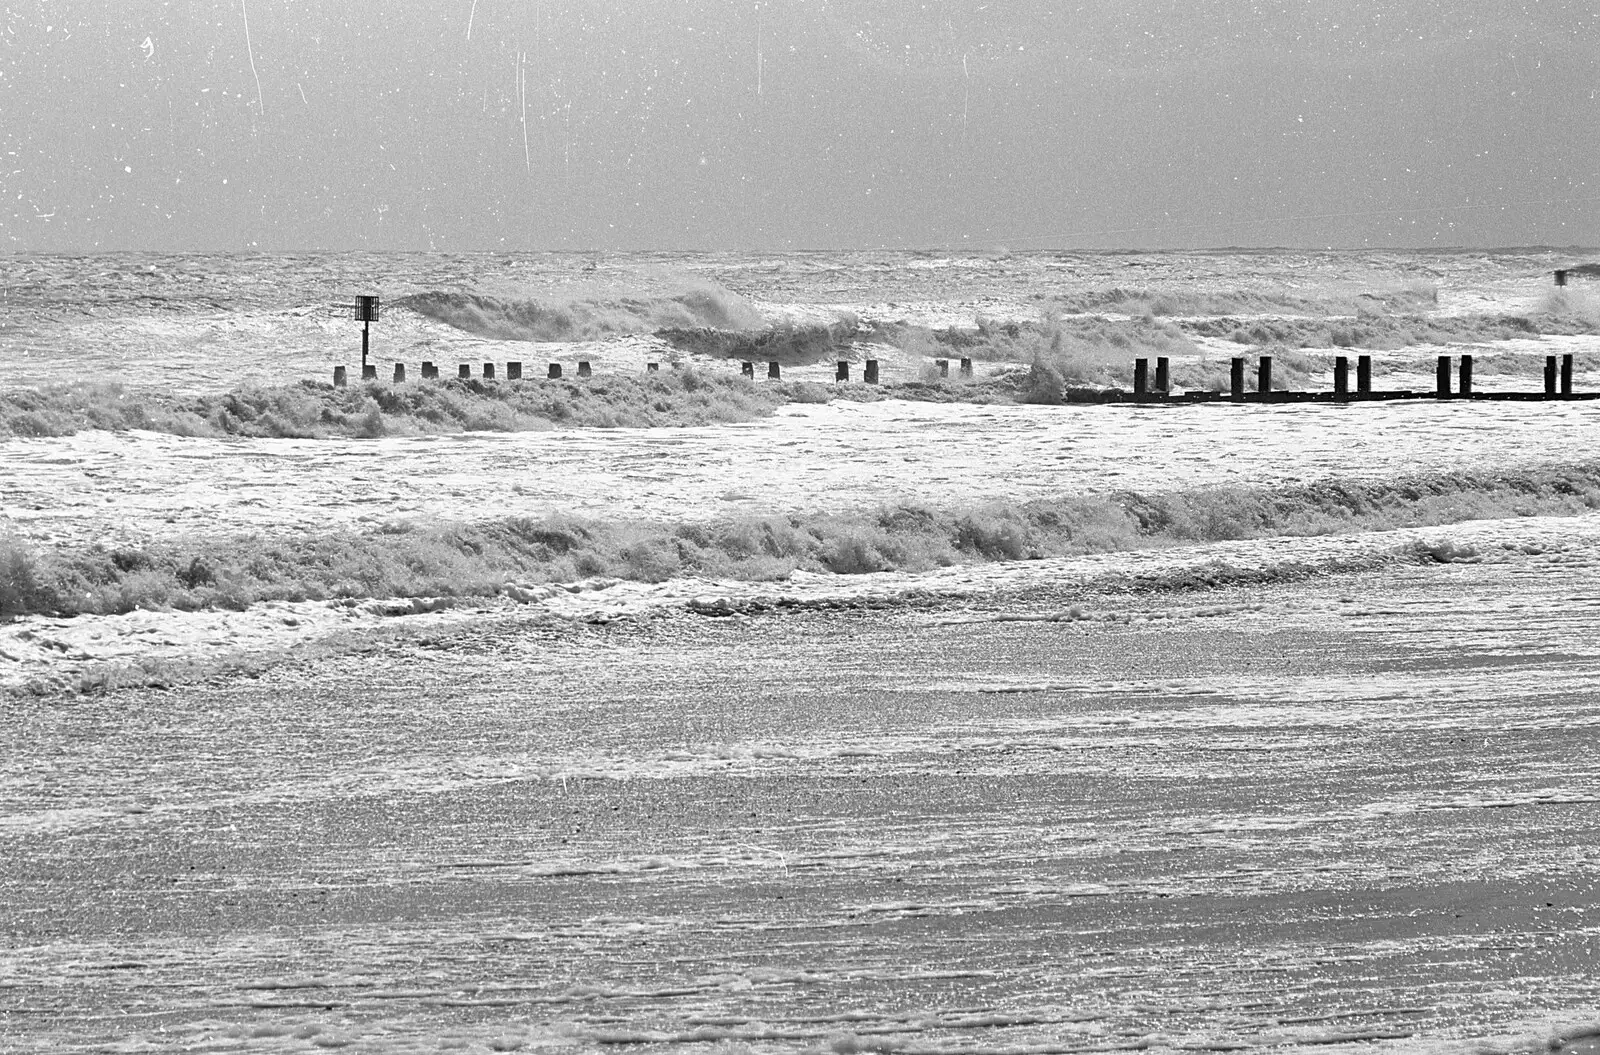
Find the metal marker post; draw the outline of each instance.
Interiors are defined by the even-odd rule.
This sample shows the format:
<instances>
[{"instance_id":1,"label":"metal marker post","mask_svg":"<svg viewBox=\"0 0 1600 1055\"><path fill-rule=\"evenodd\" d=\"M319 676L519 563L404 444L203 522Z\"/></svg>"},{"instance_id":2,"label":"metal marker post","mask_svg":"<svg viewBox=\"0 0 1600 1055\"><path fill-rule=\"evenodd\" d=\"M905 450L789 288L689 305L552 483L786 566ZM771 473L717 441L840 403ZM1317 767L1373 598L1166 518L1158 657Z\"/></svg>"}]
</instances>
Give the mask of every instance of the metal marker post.
<instances>
[{"instance_id":1,"label":"metal marker post","mask_svg":"<svg viewBox=\"0 0 1600 1055\"><path fill-rule=\"evenodd\" d=\"M359 295L355 298L354 317L363 322L362 341L362 361L363 377L367 377L367 364L370 334L370 323L379 319L380 314L379 295Z\"/></svg>"}]
</instances>

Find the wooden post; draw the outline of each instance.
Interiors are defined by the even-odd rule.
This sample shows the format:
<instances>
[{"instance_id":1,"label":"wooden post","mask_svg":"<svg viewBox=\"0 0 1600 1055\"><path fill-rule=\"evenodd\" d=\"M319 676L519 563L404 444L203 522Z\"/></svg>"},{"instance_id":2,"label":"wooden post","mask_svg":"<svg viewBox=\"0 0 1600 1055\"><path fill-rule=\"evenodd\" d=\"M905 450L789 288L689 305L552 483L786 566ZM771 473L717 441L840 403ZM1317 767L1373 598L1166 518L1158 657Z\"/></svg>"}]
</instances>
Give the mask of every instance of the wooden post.
<instances>
[{"instance_id":1,"label":"wooden post","mask_svg":"<svg viewBox=\"0 0 1600 1055\"><path fill-rule=\"evenodd\" d=\"M470 364L459 364L458 371L458 378L461 380L471 380L471 369Z\"/></svg>"},{"instance_id":2,"label":"wooden post","mask_svg":"<svg viewBox=\"0 0 1600 1055\"><path fill-rule=\"evenodd\" d=\"M522 365L521 361L508 361L506 365L506 379L510 381L522 380Z\"/></svg>"},{"instance_id":3,"label":"wooden post","mask_svg":"<svg viewBox=\"0 0 1600 1055\"><path fill-rule=\"evenodd\" d=\"M1347 356L1338 356L1335 361L1334 374L1334 393L1336 399L1344 399L1348 397L1349 391L1349 361Z\"/></svg>"},{"instance_id":4,"label":"wooden post","mask_svg":"<svg viewBox=\"0 0 1600 1055\"><path fill-rule=\"evenodd\" d=\"M562 379L562 367L560 363L548 363L547 379Z\"/></svg>"},{"instance_id":5,"label":"wooden post","mask_svg":"<svg viewBox=\"0 0 1600 1055\"><path fill-rule=\"evenodd\" d=\"M1559 269L1554 272L1554 282L1556 286L1563 287L1567 285L1567 277L1568 271Z\"/></svg>"},{"instance_id":6,"label":"wooden post","mask_svg":"<svg viewBox=\"0 0 1600 1055\"><path fill-rule=\"evenodd\" d=\"M1245 394L1245 372L1246 360L1242 357L1232 357L1230 371L1230 398L1235 401L1242 401Z\"/></svg>"},{"instance_id":7,"label":"wooden post","mask_svg":"<svg viewBox=\"0 0 1600 1055\"><path fill-rule=\"evenodd\" d=\"M362 375L362 380L376 380L377 376L377 368L375 364L368 364L363 366Z\"/></svg>"},{"instance_id":8,"label":"wooden post","mask_svg":"<svg viewBox=\"0 0 1600 1055\"><path fill-rule=\"evenodd\" d=\"M1562 356L1560 370L1561 396L1566 397L1573 395L1574 389L1573 385L1574 373L1574 354L1568 353Z\"/></svg>"},{"instance_id":9,"label":"wooden post","mask_svg":"<svg viewBox=\"0 0 1600 1055\"><path fill-rule=\"evenodd\" d=\"M1357 389L1358 395L1370 395L1372 390L1372 361L1370 355L1359 355L1357 363Z\"/></svg>"},{"instance_id":10,"label":"wooden post","mask_svg":"<svg viewBox=\"0 0 1600 1055\"><path fill-rule=\"evenodd\" d=\"M1436 377L1436 398L1445 399L1451 396L1451 357L1447 355L1437 356Z\"/></svg>"},{"instance_id":11,"label":"wooden post","mask_svg":"<svg viewBox=\"0 0 1600 1055\"><path fill-rule=\"evenodd\" d=\"M1170 390L1169 357L1158 357L1156 362L1155 391L1164 393Z\"/></svg>"},{"instance_id":12,"label":"wooden post","mask_svg":"<svg viewBox=\"0 0 1600 1055\"><path fill-rule=\"evenodd\" d=\"M655 372L659 372L659 363L655 362L649 362L647 365L647 372L653 373Z\"/></svg>"},{"instance_id":13,"label":"wooden post","mask_svg":"<svg viewBox=\"0 0 1600 1055\"><path fill-rule=\"evenodd\" d=\"M769 361L768 376L768 380L781 380L780 364L776 361Z\"/></svg>"},{"instance_id":14,"label":"wooden post","mask_svg":"<svg viewBox=\"0 0 1600 1055\"><path fill-rule=\"evenodd\" d=\"M406 369L404 363L395 363L394 368L393 383L404 383L406 380Z\"/></svg>"},{"instance_id":15,"label":"wooden post","mask_svg":"<svg viewBox=\"0 0 1600 1055\"><path fill-rule=\"evenodd\" d=\"M580 361L578 364L578 377L592 377L592 368L589 361Z\"/></svg>"},{"instance_id":16,"label":"wooden post","mask_svg":"<svg viewBox=\"0 0 1600 1055\"><path fill-rule=\"evenodd\" d=\"M960 359L959 369L961 377L970 379L973 375L973 360L969 357L964 357Z\"/></svg>"},{"instance_id":17,"label":"wooden post","mask_svg":"<svg viewBox=\"0 0 1600 1055\"><path fill-rule=\"evenodd\" d=\"M864 366L864 373L863 378L865 383L874 385L879 383L879 364L877 360L873 359L868 359Z\"/></svg>"},{"instance_id":18,"label":"wooden post","mask_svg":"<svg viewBox=\"0 0 1600 1055\"><path fill-rule=\"evenodd\" d=\"M1544 377L1544 392L1546 396L1553 396L1557 394L1557 380L1558 374L1557 357L1553 355L1548 355L1545 362Z\"/></svg>"},{"instance_id":19,"label":"wooden post","mask_svg":"<svg viewBox=\"0 0 1600 1055\"><path fill-rule=\"evenodd\" d=\"M1463 397L1470 398L1472 394L1473 370L1473 356L1469 354L1463 354L1460 359L1459 374L1459 394Z\"/></svg>"},{"instance_id":20,"label":"wooden post","mask_svg":"<svg viewBox=\"0 0 1600 1055\"><path fill-rule=\"evenodd\" d=\"M484 380L494 380L496 376L496 371L495 364L491 362L484 362L482 370L482 375Z\"/></svg>"},{"instance_id":21,"label":"wooden post","mask_svg":"<svg viewBox=\"0 0 1600 1055\"><path fill-rule=\"evenodd\" d=\"M1259 358L1258 371L1258 391L1264 400L1269 399L1272 386L1272 356L1263 356Z\"/></svg>"},{"instance_id":22,"label":"wooden post","mask_svg":"<svg viewBox=\"0 0 1600 1055\"><path fill-rule=\"evenodd\" d=\"M752 362L741 362L741 373L745 378L754 379L754 367Z\"/></svg>"},{"instance_id":23,"label":"wooden post","mask_svg":"<svg viewBox=\"0 0 1600 1055\"><path fill-rule=\"evenodd\" d=\"M837 361L836 368L836 382L849 382L849 365L848 361Z\"/></svg>"},{"instance_id":24,"label":"wooden post","mask_svg":"<svg viewBox=\"0 0 1600 1055\"><path fill-rule=\"evenodd\" d=\"M337 387L345 387L347 382L346 379L346 366L335 366L334 371L333 385Z\"/></svg>"},{"instance_id":25,"label":"wooden post","mask_svg":"<svg viewBox=\"0 0 1600 1055\"><path fill-rule=\"evenodd\" d=\"M1136 358L1134 366L1134 394L1136 398L1145 396L1148 389L1148 372L1149 362L1147 358Z\"/></svg>"},{"instance_id":26,"label":"wooden post","mask_svg":"<svg viewBox=\"0 0 1600 1055\"><path fill-rule=\"evenodd\" d=\"M424 361L421 365L421 376L425 380L438 378L438 369L435 363L431 361Z\"/></svg>"},{"instance_id":27,"label":"wooden post","mask_svg":"<svg viewBox=\"0 0 1600 1055\"><path fill-rule=\"evenodd\" d=\"M940 378L948 378L949 370L949 361L945 359L937 359L935 364Z\"/></svg>"}]
</instances>

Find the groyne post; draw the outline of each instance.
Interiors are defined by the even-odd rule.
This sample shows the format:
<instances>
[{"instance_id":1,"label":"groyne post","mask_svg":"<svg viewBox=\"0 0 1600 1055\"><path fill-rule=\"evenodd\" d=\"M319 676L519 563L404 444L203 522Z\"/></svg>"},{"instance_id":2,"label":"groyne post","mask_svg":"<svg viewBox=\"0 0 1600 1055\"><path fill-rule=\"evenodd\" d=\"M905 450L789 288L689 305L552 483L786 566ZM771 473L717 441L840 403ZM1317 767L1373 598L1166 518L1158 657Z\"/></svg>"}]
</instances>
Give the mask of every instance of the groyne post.
<instances>
[{"instance_id":1,"label":"groyne post","mask_svg":"<svg viewBox=\"0 0 1600 1055\"><path fill-rule=\"evenodd\" d=\"M471 380L471 369L470 364L459 364L458 371L458 379L463 380Z\"/></svg>"},{"instance_id":2,"label":"groyne post","mask_svg":"<svg viewBox=\"0 0 1600 1055\"><path fill-rule=\"evenodd\" d=\"M490 362L484 362L482 369L482 376L484 380L494 380L496 376L496 368L494 363Z\"/></svg>"},{"instance_id":3,"label":"groyne post","mask_svg":"<svg viewBox=\"0 0 1600 1055\"><path fill-rule=\"evenodd\" d=\"M648 362L646 366L647 372L650 373L659 372L659 363L655 362Z\"/></svg>"},{"instance_id":4,"label":"groyne post","mask_svg":"<svg viewBox=\"0 0 1600 1055\"><path fill-rule=\"evenodd\" d=\"M548 363L547 379L562 379L562 367L560 363Z\"/></svg>"},{"instance_id":5,"label":"groyne post","mask_svg":"<svg viewBox=\"0 0 1600 1055\"><path fill-rule=\"evenodd\" d=\"M1334 368L1334 393L1336 399L1347 399L1349 394L1349 361L1347 356L1336 356Z\"/></svg>"},{"instance_id":6,"label":"groyne post","mask_svg":"<svg viewBox=\"0 0 1600 1055\"><path fill-rule=\"evenodd\" d=\"M1156 358L1155 392L1164 393L1169 391L1170 366L1169 357L1160 357Z\"/></svg>"},{"instance_id":7,"label":"groyne post","mask_svg":"<svg viewBox=\"0 0 1600 1055\"><path fill-rule=\"evenodd\" d=\"M973 360L969 357L964 357L960 359L959 368L961 377L970 379L973 375Z\"/></svg>"},{"instance_id":8,"label":"groyne post","mask_svg":"<svg viewBox=\"0 0 1600 1055\"><path fill-rule=\"evenodd\" d=\"M368 364L363 366L362 371L362 380L376 380L377 376L377 368L375 364Z\"/></svg>"},{"instance_id":9,"label":"groyne post","mask_svg":"<svg viewBox=\"0 0 1600 1055\"><path fill-rule=\"evenodd\" d=\"M338 366L334 367L333 383L335 387L345 387L347 382L346 378L347 372L345 366Z\"/></svg>"},{"instance_id":10,"label":"groyne post","mask_svg":"<svg viewBox=\"0 0 1600 1055\"><path fill-rule=\"evenodd\" d=\"M1559 269L1554 272L1554 284L1558 287L1563 287L1567 285L1567 270Z\"/></svg>"},{"instance_id":11,"label":"groyne post","mask_svg":"<svg viewBox=\"0 0 1600 1055\"><path fill-rule=\"evenodd\" d=\"M1558 374L1557 359L1556 355L1548 355L1545 360L1544 375L1544 393L1547 397L1557 395L1557 380Z\"/></svg>"},{"instance_id":12,"label":"groyne post","mask_svg":"<svg viewBox=\"0 0 1600 1055\"><path fill-rule=\"evenodd\" d=\"M1230 396L1233 401L1238 402L1243 401L1245 394L1245 374L1246 360L1242 357L1232 357L1230 368Z\"/></svg>"},{"instance_id":13,"label":"groyne post","mask_svg":"<svg viewBox=\"0 0 1600 1055\"><path fill-rule=\"evenodd\" d=\"M746 361L741 363L741 372L742 376L753 380L754 376L754 367L752 362Z\"/></svg>"},{"instance_id":14,"label":"groyne post","mask_svg":"<svg viewBox=\"0 0 1600 1055\"><path fill-rule=\"evenodd\" d=\"M423 361L421 365L421 375L424 380L435 379L438 377L438 369L435 363L431 361Z\"/></svg>"},{"instance_id":15,"label":"groyne post","mask_svg":"<svg viewBox=\"0 0 1600 1055\"><path fill-rule=\"evenodd\" d=\"M849 382L849 365L848 361L837 361L836 368L836 382Z\"/></svg>"},{"instance_id":16,"label":"groyne post","mask_svg":"<svg viewBox=\"0 0 1600 1055\"><path fill-rule=\"evenodd\" d=\"M1134 394L1136 398L1142 398L1147 394L1148 384L1148 372L1149 362L1147 358L1136 358L1134 366Z\"/></svg>"},{"instance_id":17,"label":"groyne post","mask_svg":"<svg viewBox=\"0 0 1600 1055\"><path fill-rule=\"evenodd\" d=\"M949 374L949 361L946 359L937 359L935 363L938 374L941 379L948 378Z\"/></svg>"},{"instance_id":18,"label":"groyne post","mask_svg":"<svg viewBox=\"0 0 1600 1055\"><path fill-rule=\"evenodd\" d=\"M1560 371L1561 394L1564 398L1572 396L1574 391L1573 383L1574 377L1574 356L1572 352L1562 355Z\"/></svg>"},{"instance_id":19,"label":"groyne post","mask_svg":"<svg viewBox=\"0 0 1600 1055\"><path fill-rule=\"evenodd\" d=\"M1372 359L1370 355L1359 355L1357 362L1357 394L1363 396L1370 395L1372 391Z\"/></svg>"},{"instance_id":20,"label":"groyne post","mask_svg":"<svg viewBox=\"0 0 1600 1055\"><path fill-rule=\"evenodd\" d=\"M521 380L522 376L522 365L521 361L508 361L506 365L506 380L511 381Z\"/></svg>"},{"instance_id":21,"label":"groyne post","mask_svg":"<svg viewBox=\"0 0 1600 1055\"><path fill-rule=\"evenodd\" d=\"M1447 355L1437 356L1436 377L1436 398L1446 399L1451 396L1451 357Z\"/></svg>"},{"instance_id":22,"label":"groyne post","mask_svg":"<svg viewBox=\"0 0 1600 1055\"><path fill-rule=\"evenodd\" d=\"M394 363L393 380L394 383L404 383L406 380L406 366L402 363Z\"/></svg>"},{"instance_id":23,"label":"groyne post","mask_svg":"<svg viewBox=\"0 0 1600 1055\"><path fill-rule=\"evenodd\" d=\"M780 364L776 361L769 361L768 368L768 380L781 380L781 373Z\"/></svg>"},{"instance_id":24,"label":"groyne post","mask_svg":"<svg viewBox=\"0 0 1600 1055\"><path fill-rule=\"evenodd\" d=\"M1459 386L1458 391L1461 396L1470 398L1472 394L1473 372L1473 356L1469 354L1464 354L1460 357L1459 374Z\"/></svg>"},{"instance_id":25,"label":"groyne post","mask_svg":"<svg viewBox=\"0 0 1600 1055\"><path fill-rule=\"evenodd\" d=\"M870 359L865 362L863 378L865 383L875 385L879 383L879 362L874 359Z\"/></svg>"},{"instance_id":26,"label":"groyne post","mask_svg":"<svg viewBox=\"0 0 1600 1055\"><path fill-rule=\"evenodd\" d=\"M580 378L592 377L592 369L590 361L579 361L577 371Z\"/></svg>"},{"instance_id":27,"label":"groyne post","mask_svg":"<svg viewBox=\"0 0 1600 1055\"><path fill-rule=\"evenodd\" d=\"M1263 356L1259 358L1258 371L1258 391L1264 401L1269 400L1272 387L1272 356Z\"/></svg>"}]
</instances>

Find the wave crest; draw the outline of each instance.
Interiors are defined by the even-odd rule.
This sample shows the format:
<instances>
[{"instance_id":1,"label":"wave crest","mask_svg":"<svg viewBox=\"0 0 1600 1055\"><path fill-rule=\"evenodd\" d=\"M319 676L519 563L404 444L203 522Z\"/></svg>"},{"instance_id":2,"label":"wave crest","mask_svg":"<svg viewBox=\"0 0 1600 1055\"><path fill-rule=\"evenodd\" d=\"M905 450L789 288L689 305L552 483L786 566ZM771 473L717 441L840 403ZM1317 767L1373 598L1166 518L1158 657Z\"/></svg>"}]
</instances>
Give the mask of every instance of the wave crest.
<instances>
[{"instance_id":1,"label":"wave crest","mask_svg":"<svg viewBox=\"0 0 1600 1055\"><path fill-rule=\"evenodd\" d=\"M747 300L728 289L710 283L695 285L676 293L654 296L625 296L555 301L509 298L473 292L428 291L397 298L395 305L480 337L509 341L556 342L596 339L619 334L650 333L665 329L749 330L764 327L765 319Z\"/></svg>"}]
</instances>

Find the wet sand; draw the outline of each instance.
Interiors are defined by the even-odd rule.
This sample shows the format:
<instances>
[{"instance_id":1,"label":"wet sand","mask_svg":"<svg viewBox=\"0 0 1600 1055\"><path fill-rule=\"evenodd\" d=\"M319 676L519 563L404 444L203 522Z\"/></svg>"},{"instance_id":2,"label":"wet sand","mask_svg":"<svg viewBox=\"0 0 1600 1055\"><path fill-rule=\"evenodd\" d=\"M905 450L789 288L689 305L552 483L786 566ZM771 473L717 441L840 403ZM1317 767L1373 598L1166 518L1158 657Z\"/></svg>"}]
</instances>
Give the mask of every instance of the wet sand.
<instances>
[{"instance_id":1,"label":"wet sand","mask_svg":"<svg viewBox=\"0 0 1600 1055\"><path fill-rule=\"evenodd\" d=\"M653 1050L1014 1051L1328 1046L1399 1051L1530 1050L1595 1018L1600 1002L1600 773L1591 745L1600 717L1592 566L1525 555L1490 564L1407 567L1264 590L1093 596L1044 584L921 607L708 618L680 612L598 626L515 618L272 672L253 682L10 706L20 748L2 763L0 1033L28 1050L370 1051L509 1050L636 1043ZM1072 602L1094 619L1033 623Z\"/></svg>"}]
</instances>

